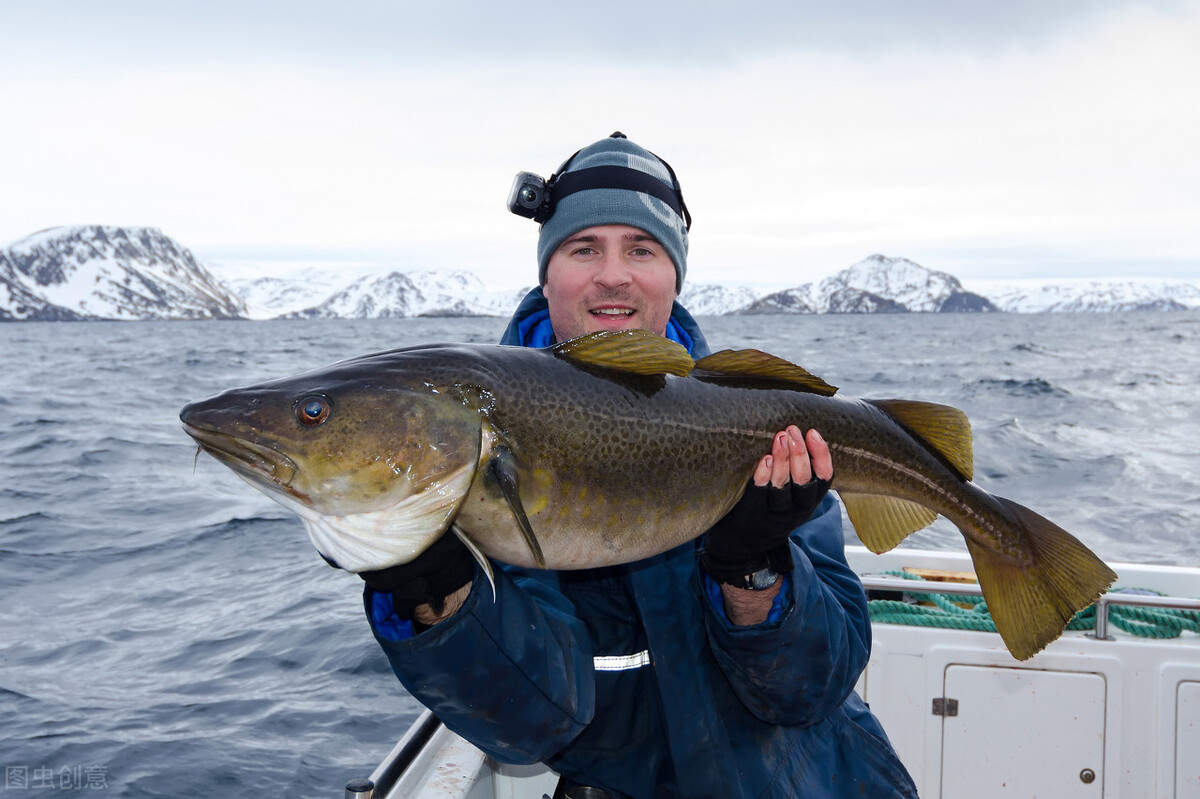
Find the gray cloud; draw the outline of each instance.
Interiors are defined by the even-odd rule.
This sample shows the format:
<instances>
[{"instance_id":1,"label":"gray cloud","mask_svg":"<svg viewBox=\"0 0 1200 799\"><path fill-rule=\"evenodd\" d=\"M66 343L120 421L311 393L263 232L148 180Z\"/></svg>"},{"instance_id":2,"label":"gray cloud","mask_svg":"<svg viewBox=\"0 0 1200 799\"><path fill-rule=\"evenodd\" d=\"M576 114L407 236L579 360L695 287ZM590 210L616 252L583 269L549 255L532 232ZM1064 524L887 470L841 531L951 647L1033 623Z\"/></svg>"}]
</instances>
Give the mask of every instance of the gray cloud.
<instances>
[{"instance_id":1,"label":"gray cloud","mask_svg":"<svg viewBox=\"0 0 1200 799\"><path fill-rule=\"evenodd\" d=\"M97 59L111 65L231 59L355 63L367 60L437 68L484 60L527 65L532 74L553 71L555 59L583 60L600 67L605 58L671 62L734 61L791 50L845 51L856 54L882 49L911 48L939 51L1037 49L1060 38L1079 35L1111 15L1133 8L1171 15L1192 4L1187 0L1074 0L1070 3L1029 0L983 3L958 0L849 0L837 3L792 0L655 2L611 0L602 6L535 0L519 4L488 2L361 2L342 4L304 0L297 2L253 2L163 3L156 0L122 0L101 4L84 0L52 3L4 4L0 16L8 40L22 57Z\"/></svg>"}]
</instances>

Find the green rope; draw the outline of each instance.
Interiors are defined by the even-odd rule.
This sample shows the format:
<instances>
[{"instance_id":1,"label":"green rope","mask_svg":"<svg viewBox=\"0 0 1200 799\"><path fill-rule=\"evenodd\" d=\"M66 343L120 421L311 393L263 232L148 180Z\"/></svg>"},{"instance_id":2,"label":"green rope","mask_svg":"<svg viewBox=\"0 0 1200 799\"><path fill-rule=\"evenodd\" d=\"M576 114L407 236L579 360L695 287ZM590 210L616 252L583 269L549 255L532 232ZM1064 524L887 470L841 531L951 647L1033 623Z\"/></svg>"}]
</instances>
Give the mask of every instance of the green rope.
<instances>
[{"instance_id":1,"label":"green rope","mask_svg":"<svg viewBox=\"0 0 1200 799\"><path fill-rule=\"evenodd\" d=\"M1152 638L1172 638L1179 637L1183 631L1200 632L1200 612L1179 610L1114 606L1109 608L1109 619L1113 625L1124 631L1137 636Z\"/></svg>"},{"instance_id":2,"label":"green rope","mask_svg":"<svg viewBox=\"0 0 1200 799\"><path fill-rule=\"evenodd\" d=\"M904 592L917 603L933 603L933 607L906 601L875 599L868 602L870 618L874 622L882 623L995 632L995 625L981 596L955 596L936 593ZM1156 609L1111 605L1108 610L1109 620L1115 627L1136 636L1161 639L1178 637L1186 630L1200 634L1200 612L1170 609ZM1096 627L1096 608L1092 605L1079 612L1067 625L1068 630L1090 630ZM887 571L883 573L916 581L923 578L901 571Z\"/></svg>"}]
</instances>

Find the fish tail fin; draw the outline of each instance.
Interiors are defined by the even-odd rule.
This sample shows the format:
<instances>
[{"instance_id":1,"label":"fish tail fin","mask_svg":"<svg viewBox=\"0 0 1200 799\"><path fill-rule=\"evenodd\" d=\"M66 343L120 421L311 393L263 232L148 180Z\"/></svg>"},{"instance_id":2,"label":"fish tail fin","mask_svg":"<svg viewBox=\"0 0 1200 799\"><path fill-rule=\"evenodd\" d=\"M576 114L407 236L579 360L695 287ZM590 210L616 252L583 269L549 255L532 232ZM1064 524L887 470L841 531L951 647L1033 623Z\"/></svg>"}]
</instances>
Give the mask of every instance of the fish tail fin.
<instances>
[{"instance_id":1,"label":"fish tail fin","mask_svg":"<svg viewBox=\"0 0 1200 799\"><path fill-rule=\"evenodd\" d=\"M989 611L1009 651L1020 661L1030 658L1059 636L1077 612L1089 607L1118 577L1101 559L1068 532L1031 510L1001 497L994 497L1020 531L1022 539L1028 542L1032 563L1018 561L967 537L967 543Z\"/></svg>"}]
</instances>

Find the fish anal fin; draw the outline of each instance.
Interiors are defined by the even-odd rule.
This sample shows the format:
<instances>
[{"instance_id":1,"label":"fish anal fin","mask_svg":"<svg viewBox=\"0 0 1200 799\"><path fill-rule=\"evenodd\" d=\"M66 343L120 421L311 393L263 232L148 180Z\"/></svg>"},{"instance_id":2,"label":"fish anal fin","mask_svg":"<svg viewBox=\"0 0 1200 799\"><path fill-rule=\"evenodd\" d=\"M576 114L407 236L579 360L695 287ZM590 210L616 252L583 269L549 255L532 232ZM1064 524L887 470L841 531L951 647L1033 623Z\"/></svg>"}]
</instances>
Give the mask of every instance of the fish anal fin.
<instances>
[{"instance_id":1,"label":"fish anal fin","mask_svg":"<svg viewBox=\"0 0 1200 799\"><path fill-rule=\"evenodd\" d=\"M693 369L693 360L685 347L660 335L645 330L631 329L615 331L599 331L581 336L553 345L549 349L555 356L581 363L641 375L656 375L669 374L686 377Z\"/></svg>"},{"instance_id":2,"label":"fish anal fin","mask_svg":"<svg viewBox=\"0 0 1200 799\"><path fill-rule=\"evenodd\" d=\"M466 547L485 572L492 590L493 598L494 603L497 598L497 592L494 573L490 562L478 547L457 525L453 525L451 529L456 536Z\"/></svg>"},{"instance_id":3,"label":"fish anal fin","mask_svg":"<svg viewBox=\"0 0 1200 799\"><path fill-rule=\"evenodd\" d=\"M886 495L838 492L859 538L867 548L878 554L891 550L910 534L926 527L938 517L937 512L915 502Z\"/></svg>"},{"instance_id":4,"label":"fish anal fin","mask_svg":"<svg viewBox=\"0 0 1200 799\"><path fill-rule=\"evenodd\" d=\"M501 445L493 449L487 467L490 476L494 481L510 510L538 567L542 569L547 569L546 560L527 515L520 497L517 465L511 450L507 446Z\"/></svg>"},{"instance_id":5,"label":"fish anal fin","mask_svg":"<svg viewBox=\"0 0 1200 799\"><path fill-rule=\"evenodd\" d=\"M969 418L960 410L950 406L925 402L896 399L867 400L882 410L923 441L952 466L964 480L973 480L973 456L972 435Z\"/></svg>"},{"instance_id":6,"label":"fish anal fin","mask_svg":"<svg viewBox=\"0 0 1200 799\"><path fill-rule=\"evenodd\" d=\"M785 359L754 349L738 350L723 350L705 357L696 362L695 369L706 374L696 376L711 379L742 379L782 383L785 387L831 397L838 389L801 367Z\"/></svg>"},{"instance_id":7,"label":"fish anal fin","mask_svg":"<svg viewBox=\"0 0 1200 799\"><path fill-rule=\"evenodd\" d=\"M1027 508L1000 497L996 498L1025 535L1029 553L1027 558L1013 558L966 537L967 544L989 611L1008 650L1020 661L1030 658L1058 637L1078 612L1088 608L1118 577L1099 557L1066 531Z\"/></svg>"}]
</instances>

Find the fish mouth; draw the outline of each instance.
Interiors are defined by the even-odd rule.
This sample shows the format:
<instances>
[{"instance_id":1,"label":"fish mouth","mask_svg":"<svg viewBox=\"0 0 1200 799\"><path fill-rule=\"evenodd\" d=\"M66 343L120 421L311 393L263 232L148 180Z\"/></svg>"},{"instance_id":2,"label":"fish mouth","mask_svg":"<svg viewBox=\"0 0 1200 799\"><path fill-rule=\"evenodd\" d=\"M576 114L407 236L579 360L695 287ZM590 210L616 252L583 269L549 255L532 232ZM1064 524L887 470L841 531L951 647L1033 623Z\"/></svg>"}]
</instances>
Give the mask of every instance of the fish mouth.
<instances>
[{"instance_id":1,"label":"fish mouth","mask_svg":"<svg viewBox=\"0 0 1200 799\"><path fill-rule=\"evenodd\" d=\"M184 431L195 440L202 449L243 477L257 483L264 483L276 486L290 495L302 498L288 487L300 469L294 461L270 446L216 430L197 427L183 422Z\"/></svg>"}]
</instances>

